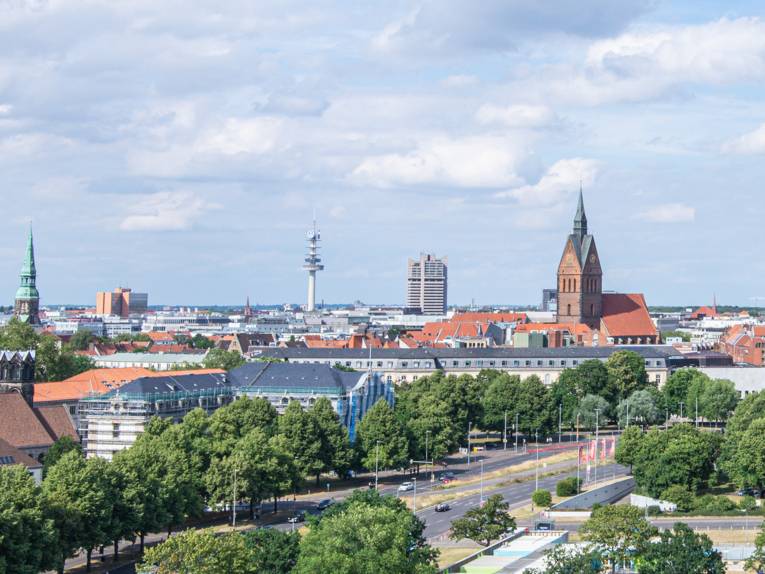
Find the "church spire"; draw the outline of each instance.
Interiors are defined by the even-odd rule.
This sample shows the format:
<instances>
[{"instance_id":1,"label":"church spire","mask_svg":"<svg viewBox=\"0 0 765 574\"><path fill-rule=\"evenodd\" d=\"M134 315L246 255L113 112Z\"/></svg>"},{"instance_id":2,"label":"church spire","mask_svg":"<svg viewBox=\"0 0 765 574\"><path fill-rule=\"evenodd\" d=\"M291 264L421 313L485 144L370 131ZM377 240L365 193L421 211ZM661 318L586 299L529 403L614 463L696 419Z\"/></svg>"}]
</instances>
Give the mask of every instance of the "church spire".
<instances>
[{"instance_id":1,"label":"church spire","mask_svg":"<svg viewBox=\"0 0 765 574\"><path fill-rule=\"evenodd\" d=\"M582 188L580 183L580 189L576 214L574 220L574 226L573 230L575 235L582 237L588 233L587 224L587 220L584 207Z\"/></svg>"},{"instance_id":2,"label":"church spire","mask_svg":"<svg viewBox=\"0 0 765 574\"><path fill-rule=\"evenodd\" d=\"M36 269L34 257L34 246L32 228L30 223L27 245L26 254L20 274L20 282L19 287L16 293L14 313L20 320L33 324L39 324L39 293L36 287Z\"/></svg>"}]
</instances>

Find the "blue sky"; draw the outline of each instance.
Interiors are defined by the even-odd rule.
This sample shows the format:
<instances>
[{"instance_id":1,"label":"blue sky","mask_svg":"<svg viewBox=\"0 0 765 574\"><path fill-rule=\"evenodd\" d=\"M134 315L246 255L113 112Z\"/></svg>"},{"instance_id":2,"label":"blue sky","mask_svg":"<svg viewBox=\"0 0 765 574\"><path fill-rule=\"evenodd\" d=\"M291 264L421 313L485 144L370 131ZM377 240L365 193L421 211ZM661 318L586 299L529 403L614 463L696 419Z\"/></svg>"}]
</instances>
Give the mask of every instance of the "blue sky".
<instances>
[{"instance_id":1,"label":"blue sky","mask_svg":"<svg viewBox=\"0 0 765 574\"><path fill-rule=\"evenodd\" d=\"M204 304L296 302L305 299L304 234L315 211L322 231L325 269L318 277L318 297L327 301L403 302L406 258L428 250L450 256L450 303L537 303L543 287L555 286L554 275L582 181L591 231L596 234L607 290L644 292L650 305L703 303L762 304L765 263L758 234L765 206L762 183L765 149L765 8L761 2L629 0L514 0L391 2L130 0L15 0L0 3L0 162L4 224L0 229L0 291L10 303L24 252L25 225L34 219L42 303L92 302L95 291L126 285L150 294L150 303Z\"/></svg>"}]
</instances>

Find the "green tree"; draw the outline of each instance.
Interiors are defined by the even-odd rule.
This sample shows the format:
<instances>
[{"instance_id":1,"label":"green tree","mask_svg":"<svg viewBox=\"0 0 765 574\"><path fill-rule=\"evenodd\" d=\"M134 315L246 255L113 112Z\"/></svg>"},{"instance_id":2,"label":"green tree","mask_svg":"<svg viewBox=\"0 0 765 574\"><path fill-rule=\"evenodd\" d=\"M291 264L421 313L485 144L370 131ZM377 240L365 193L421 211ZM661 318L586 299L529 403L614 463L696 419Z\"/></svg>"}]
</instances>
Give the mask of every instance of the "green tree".
<instances>
[{"instance_id":1,"label":"green tree","mask_svg":"<svg viewBox=\"0 0 765 574\"><path fill-rule=\"evenodd\" d=\"M737 439L738 446L727 466L727 470L731 479L741 487L753 487L762 488L765 484L765 417L754 420L744 432Z\"/></svg>"},{"instance_id":2,"label":"green tree","mask_svg":"<svg viewBox=\"0 0 765 574\"><path fill-rule=\"evenodd\" d=\"M648 386L648 380L645 368L645 361L641 355L632 351L619 350L612 354L606 362L606 366L609 377L609 384L614 394L610 399L612 403L617 403L629 396L634 392Z\"/></svg>"},{"instance_id":3,"label":"green tree","mask_svg":"<svg viewBox=\"0 0 765 574\"><path fill-rule=\"evenodd\" d=\"M567 369L562 372L557 380L552 385L550 389L551 396L551 400L554 406L561 405L561 418L565 426L573 426L575 422L577 406L579 401L577 394L578 389L577 382L578 377L577 372L573 369Z\"/></svg>"},{"instance_id":4,"label":"green tree","mask_svg":"<svg viewBox=\"0 0 765 574\"><path fill-rule=\"evenodd\" d=\"M698 397L699 403L699 415L707 420L716 421L725 421L735 409L739 399L734 383L728 380L722 379L714 379L708 381L702 388Z\"/></svg>"},{"instance_id":5,"label":"green tree","mask_svg":"<svg viewBox=\"0 0 765 574\"><path fill-rule=\"evenodd\" d=\"M79 453L71 451L62 457L51 469L43 484L43 498L57 529L59 539L55 545L60 551L57 561L59 569L63 568L63 560L79 548L84 548L86 552L86 563L89 570L92 551L95 547L106 544L128 532L121 532L122 525L130 522L120 515L121 497L115 485L108 462L101 458L83 459Z\"/></svg>"},{"instance_id":6,"label":"green tree","mask_svg":"<svg viewBox=\"0 0 765 574\"><path fill-rule=\"evenodd\" d=\"M71 336L68 342L68 346L73 350L83 351L88 349L89 345L97 339L93 334L93 333L87 330L79 330Z\"/></svg>"},{"instance_id":7,"label":"green tree","mask_svg":"<svg viewBox=\"0 0 765 574\"><path fill-rule=\"evenodd\" d=\"M55 441L53 444L45 454L43 460L43 477L45 477L49 471L58 461L65 454L71 451L76 451L82 454L82 448L79 442L75 441L72 437L65 435Z\"/></svg>"},{"instance_id":8,"label":"green tree","mask_svg":"<svg viewBox=\"0 0 765 574\"><path fill-rule=\"evenodd\" d=\"M389 574L434 574L438 571L435 562L436 552L421 540L412 537L413 523L419 520L409 512L395 509L388 505L371 505L354 501L339 512L332 513L313 523L308 533L303 539L297 565L293 572L297 574L313 574L319 572L331 572L335 574L375 574L382 572Z\"/></svg>"},{"instance_id":9,"label":"green tree","mask_svg":"<svg viewBox=\"0 0 765 574\"><path fill-rule=\"evenodd\" d=\"M610 386L609 372L605 363L597 359L590 359L582 363L575 368L577 389L577 396L580 400L589 394L598 395L610 401L614 401L615 395L614 391Z\"/></svg>"},{"instance_id":10,"label":"green tree","mask_svg":"<svg viewBox=\"0 0 765 574\"><path fill-rule=\"evenodd\" d=\"M563 479L556 484L556 495L560 497L568 497L576 495L580 492L580 481L575 477L570 477Z\"/></svg>"},{"instance_id":11,"label":"green tree","mask_svg":"<svg viewBox=\"0 0 765 574\"><path fill-rule=\"evenodd\" d=\"M278 420L279 433L287 439L290 449L294 456L296 465L302 477L315 476L322 470L321 450L322 444L319 429L316 419L308 412L304 410L298 401L291 401Z\"/></svg>"},{"instance_id":12,"label":"green tree","mask_svg":"<svg viewBox=\"0 0 765 574\"><path fill-rule=\"evenodd\" d=\"M26 468L20 465L0 466L0 571L4 574L34 574L56 566L55 551L51 548L56 538L52 521L47 518L41 506L40 490Z\"/></svg>"},{"instance_id":13,"label":"green tree","mask_svg":"<svg viewBox=\"0 0 765 574\"><path fill-rule=\"evenodd\" d=\"M726 570L720 553L713 548L712 541L704 534L697 534L685 524L677 522L672 530L666 530L659 533L659 540L647 545L637 560L638 569L641 574L724 574Z\"/></svg>"},{"instance_id":14,"label":"green tree","mask_svg":"<svg viewBox=\"0 0 765 574\"><path fill-rule=\"evenodd\" d=\"M687 401L688 391L691 385L697 380L708 380L708 376L694 368L683 368L676 371L669 376L661 391L664 397L666 406L671 414L680 415L680 402L685 403L684 413L689 413Z\"/></svg>"},{"instance_id":15,"label":"green tree","mask_svg":"<svg viewBox=\"0 0 765 574\"><path fill-rule=\"evenodd\" d=\"M214 342L207 337L197 332L189 341L192 347L196 349L210 349L215 346Z\"/></svg>"},{"instance_id":16,"label":"green tree","mask_svg":"<svg viewBox=\"0 0 765 574\"><path fill-rule=\"evenodd\" d=\"M546 562L546 567L542 570L530 569L524 570L525 574L599 574L602 570L602 557L598 551L592 548L587 547L583 548L571 548L566 545L561 544L555 546L551 549L545 552Z\"/></svg>"},{"instance_id":17,"label":"green tree","mask_svg":"<svg viewBox=\"0 0 765 574\"><path fill-rule=\"evenodd\" d=\"M483 413L482 426L485 430L504 431L505 417L507 412L508 425L514 424L516 413L520 411L515 401L520 383L520 377L516 375L511 375L503 373L490 383L483 397Z\"/></svg>"},{"instance_id":18,"label":"green tree","mask_svg":"<svg viewBox=\"0 0 765 574\"><path fill-rule=\"evenodd\" d=\"M293 533L284 532L274 529L259 528L243 534L245 544L250 553L253 570L259 574L290 574L297 563L300 551L300 536L297 532Z\"/></svg>"},{"instance_id":19,"label":"green tree","mask_svg":"<svg viewBox=\"0 0 765 574\"><path fill-rule=\"evenodd\" d=\"M657 496L672 485L681 485L694 492L707 485L709 478L714 471L714 465L719 453L720 438L717 434L702 432L688 424L679 424L672 427L666 431L660 430L651 430L642 437L640 445L636 450L633 457L633 473L637 486L645 490L652 496Z\"/></svg>"},{"instance_id":20,"label":"green tree","mask_svg":"<svg viewBox=\"0 0 765 574\"><path fill-rule=\"evenodd\" d=\"M517 400L518 408L522 409L519 419L519 425L521 430L529 434L539 431L541 436L547 435L557 430L557 417L554 413L557 409L557 405L553 405L552 397L549 388L534 374L521 380L517 388Z\"/></svg>"},{"instance_id":21,"label":"green tree","mask_svg":"<svg viewBox=\"0 0 765 574\"><path fill-rule=\"evenodd\" d=\"M237 441L254 429L259 428L270 437L276 432L278 415L276 410L270 402L263 398L259 397L253 399L244 397L216 410L209 418L209 431L213 450L217 453L223 455L229 454L233 449Z\"/></svg>"},{"instance_id":22,"label":"green tree","mask_svg":"<svg viewBox=\"0 0 765 574\"><path fill-rule=\"evenodd\" d=\"M320 441L320 448L319 459L322 465L320 472L335 471L340 478L344 477L352 462L352 452L348 432L341 422L330 401L325 397L321 397L314 403L309 412L315 421ZM319 485L319 475L317 472L316 481Z\"/></svg>"},{"instance_id":23,"label":"green tree","mask_svg":"<svg viewBox=\"0 0 765 574\"><path fill-rule=\"evenodd\" d=\"M677 509L682 512L687 512L693 509L695 497L686 486L680 485L673 485L664 490L661 494L661 499L671 502L677 505Z\"/></svg>"},{"instance_id":24,"label":"green tree","mask_svg":"<svg viewBox=\"0 0 765 574\"><path fill-rule=\"evenodd\" d=\"M730 474L733 472L731 465L736 456L739 451L739 442L743 434L756 419L765 418L765 391L761 391L756 393L751 393L738 403L733 414L727 422L725 436L720 459L720 464L723 469Z\"/></svg>"},{"instance_id":25,"label":"green tree","mask_svg":"<svg viewBox=\"0 0 765 574\"><path fill-rule=\"evenodd\" d=\"M362 466L369 470L374 470L377 462L379 469L391 468L395 469L404 467L408 465L409 446L404 428L397 419L387 402L379 399L367 412L358 427L356 444L360 454Z\"/></svg>"},{"instance_id":26,"label":"green tree","mask_svg":"<svg viewBox=\"0 0 765 574\"><path fill-rule=\"evenodd\" d=\"M758 574L765 574L765 524L763 524L760 531L755 538L755 550L745 562L745 568L753 570Z\"/></svg>"},{"instance_id":27,"label":"green tree","mask_svg":"<svg viewBox=\"0 0 765 574\"><path fill-rule=\"evenodd\" d=\"M653 394L648 389L643 389L634 392L626 399L620 402L617 409L619 422L624 426L630 423L635 424L651 425L656 423L664 417L658 408Z\"/></svg>"},{"instance_id":28,"label":"green tree","mask_svg":"<svg viewBox=\"0 0 765 574\"><path fill-rule=\"evenodd\" d=\"M202 363L204 368L213 369L220 369L228 371L232 370L242 365L246 362L244 357L236 351L226 351L222 349L210 349L207 353Z\"/></svg>"},{"instance_id":29,"label":"green tree","mask_svg":"<svg viewBox=\"0 0 765 574\"><path fill-rule=\"evenodd\" d=\"M210 530L199 530L189 529L146 551L142 563L137 566L138 574L220 574L227 573L248 574L259 574L252 559L252 552L248 547L246 540L240 533L216 534Z\"/></svg>"},{"instance_id":30,"label":"green tree","mask_svg":"<svg viewBox=\"0 0 765 574\"><path fill-rule=\"evenodd\" d=\"M623 465L627 465L631 467L634 463L638 450L642 447L643 432L640 427L634 425L625 429L620 438L617 444L615 455L616 462Z\"/></svg>"},{"instance_id":31,"label":"green tree","mask_svg":"<svg viewBox=\"0 0 765 574\"><path fill-rule=\"evenodd\" d=\"M656 533L656 529L645 520L640 509L629 505L610 505L595 509L580 530L582 537L587 541L601 548L612 564L612 572L616 571L617 566L628 563L634 551L639 555L643 553L650 540Z\"/></svg>"},{"instance_id":32,"label":"green tree","mask_svg":"<svg viewBox=\"0 0 765 574\"><path fill-rule=\"evenodd\" d=\"M533 492L532 496L532 500L533 504L537 507L544 508L549 508L552 504L552 496L549 490L542 489L538 489Z\"/></svg>"},{"instance_id":33,"label":"green tree","mask_svg":"<svg viewBox=\"0 0 765 574\"><path fill-rule=\"evenodd\" d=\"M577 414L579 418L580 425L585 428L591 429L595 429L596 425L602 426L607 422L610 409L609 403L603 398L597 395L589 394L584 397L580 402L577 410Z\"/></svg>"},{"instance_id":34,"label":"green tree","mask_svg":"<svg viewBox=\"0 0 765 574\"><path fill-rule=\"evenodd\" d=\"M20 321L17 317L12 317L5 326L0 331L0 348L7 350L14 351L35 350L39 340L39 336L30 324Z\"/></svg>"},{"instance_id":35,"label":"green tree","mask_svg":"<svg viewBox=\"0 0 765 574\"><path fill-rule=\"evenodd\" d=\"M89 357L74 354L68 347L61 348L58 339L52 335L44 333L39 337L36 349L36 379L43 381L58 381L63 380L95 367L94 363Z\"/></svg>"},{"instance_id":36,"label":"green tree","mask_svg":"<svg viewBox=\"0 0 765 574\"><path fill-rule=\"evenodd\" d=\"M454 541L467 538L485 546L490 545L492 541L497 540L507 533L517 528L515 518L508 513L509 503L505 502L502 495L497 494L489 497L481 507L472 508L466 512L464 516L453 521L450 536Z\"/></svg>"}]
</instances>

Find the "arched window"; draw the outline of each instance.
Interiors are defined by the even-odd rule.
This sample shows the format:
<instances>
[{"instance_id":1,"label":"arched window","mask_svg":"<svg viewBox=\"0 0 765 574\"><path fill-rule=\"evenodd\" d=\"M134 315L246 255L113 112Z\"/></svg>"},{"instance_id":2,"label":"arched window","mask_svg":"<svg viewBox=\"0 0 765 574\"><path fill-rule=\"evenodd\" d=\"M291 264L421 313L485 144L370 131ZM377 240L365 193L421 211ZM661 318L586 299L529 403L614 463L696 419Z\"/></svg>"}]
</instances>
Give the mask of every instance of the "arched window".
<instances>
[{"instance_id":1,"label":"arched window","mask_svg":"<svg viewBox=\"0 0 765 574\"><path fill-rule=\"evenodd\" d=\"M594 316L594 304L591 304L590 307L590 316Z\"/></svg>"},{"instance_id":2,"label":"arched window","mask_svg":"<svg viewBox=\"0 0 765 574\"><path fill-rule=\"evenodd\" d=\"M571 316L571 304L568 304L567 307L567 315Z\"/></svg>"},{"instance_id":3,"label":"arched window","mask_svg":"<svg viewBox=\"0 0 765 574\"><path fill-rule=\"evenodd\" d=\"M573 291L575 292L577 289L576 279L573 279Z\"/></svg>"}]
</instances>

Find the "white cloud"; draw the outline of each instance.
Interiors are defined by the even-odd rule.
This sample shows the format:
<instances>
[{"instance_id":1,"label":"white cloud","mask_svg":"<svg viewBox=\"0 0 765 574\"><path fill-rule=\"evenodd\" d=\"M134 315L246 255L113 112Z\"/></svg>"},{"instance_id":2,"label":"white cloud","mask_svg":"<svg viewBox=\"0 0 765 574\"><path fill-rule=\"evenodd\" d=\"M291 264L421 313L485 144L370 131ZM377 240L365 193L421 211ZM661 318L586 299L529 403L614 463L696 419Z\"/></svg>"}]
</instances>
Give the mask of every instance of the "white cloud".
<instances>
[{"instance_id":1,"label":"white cloud","mask_svg":"<svg viewBox=\"0 0 765 574\"><path fill-rule=\"evenodd\" d=\"M459 139L440 137L424 141L414 150L406 154L389 154L367 157L352 171L351 180L381 187L405 185L436 184L459 187L500 187L517 184L520 180L516 173L516 167L526 153L520 144L507 138L478 136Z\"/></svg>"},{"instance_id":2,"label":"white cloud","mask_svg":"<svg viewBox=\"0 0 765 574\"><path fill-rule=\"evenodd\" d=\"M221 125L207 130L201 134L194 147L196 152L207 154L235 155L240 154L263 154L270 151L275 147L282 128L282 121L276 118L264 117L257 118L229 118Z\"/></svg>"},{"instance_id":3,"label":"white cloud","mask_svg":"<svg viewBox=\"0 0 765 574\"><path fill-rule=\"evenodd\" d=\"M444 87L455 88L460 88L476 85L479 81L478 76L459 74L457 75L451 75L444 79L441 83Z\"/></svg>"},{"instance_id":4,"label":"white cloud","mask_svg":"<svg viewBox=\"0 0 765 574\"><path fill-rule=\"evenodd\" d=\"M549 108L545 106L535 105L519 105L499 106L492 104L485 104L476 111L476 118L480 124L499 124L509 128L535 128L548 126L558 121L554 112Z\"/></svg>"},{"instance_id":5,"label":"white cloud","mask_svg":"<svg viewBox=\"0 0 765 574\"><path fill-rule=\"evenodd\" d=\"M638 214L637 218L647 221L657 223L674 223L695 221L696 208L680 203L669 203L655 206Z\"/></svg>"},{"instance_id":6,"label":"white cloud","mask_svg":"<svg viewBox=\"0 0 765 574\"><path fill-rule=\"evenodd\" d=\"M133 214L125 216L120 225L120 229L127 231L174 231L190 229L197 220L210 210L221 208L218 204L208 202L192 193L185 191L176 191L172 192L162 192L146 195L129 209Z\"/></svg>"},{"instance_id":7,"label":"white cloud","mask_svg":"<svg viewBox=\"0 0 765 574\"><path fill-rule=\"evenodd\" d=\"M728 153L747 154L758 154L765 153L765 122L753 131L744 134L739 137L726 142L723 146L723 151Z\"/></svg>"},{"instance_id":8,"label":"white cloud","mask_svg":"<svg viewBox=\"0 0 765 574\"><path fill-rule=\"evenodd\" d=\"M594 160L579 158L572 158L558 161L549 168L536 184L529 184L507 191L497 193L495 197L516 199L521 205L530 206L550 206L561 202L565 200L582 186L590 186L595 180L598 170L598 163Z\"/></svg>"},{"instance_id":9,"label":"white cloud","mask_svg":"<svg viewBox=\"0 0 765 574\"><path fill-rule=\"evenodd\" d=\"M622 101L639 101L661 96L694 84L722 84L732 82L749 82L765 76L765 24L758 18L723 19L699 25L665 26L651 30L625 33L615 37L597 41L590 45L582 65L575 68L545 68L545 80L539 80L540 88L560 99L593 105Z\"/></svg>"}]
</instances>

